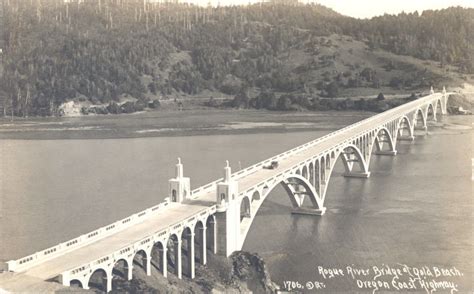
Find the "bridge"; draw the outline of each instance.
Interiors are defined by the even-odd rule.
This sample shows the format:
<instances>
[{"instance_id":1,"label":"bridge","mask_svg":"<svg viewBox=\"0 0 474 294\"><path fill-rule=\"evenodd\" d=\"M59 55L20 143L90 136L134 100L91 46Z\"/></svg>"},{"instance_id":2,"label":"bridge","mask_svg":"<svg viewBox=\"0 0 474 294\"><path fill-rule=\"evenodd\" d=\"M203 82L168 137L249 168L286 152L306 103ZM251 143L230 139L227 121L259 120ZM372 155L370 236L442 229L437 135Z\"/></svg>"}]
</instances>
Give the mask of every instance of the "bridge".
<instances>
[{"instance_id":1,"label":"bridge","mask_svg":"<svg viewBox=\"0 0 474 294\"><path fill-rule=\"evenodd\" d=\"M171 271L179 278L186 276L194 279L196 263L207 264L207 254L217 254L228 256L242 248L251 225L260 207L274 187L281 184L287 192L294 213L314 215L323 215L326 210L325 204L326 192L337 159L342 159L346 177L369 178L369 166L371 155L396 156L398 140L414 140L415 129L427 131L427 120L437 120L438 115L445 114L449 95L443 87L442 93L434 93L432 88L430 94L331 133L234 173L228 163L224 168L224 177L206 185L191 191L190 179L184 176L182 163L178 159L175 178L169 179L169 197L162 203L94 231L28 256L7 262L8 270L22 273L48 281L56 281L66 286L78 286L83 288L98 287L108 292L112 290L116 274L131 280L134 266L142 267L149 276L153 266L166 277Z\"/></svg>"}]
</instances>

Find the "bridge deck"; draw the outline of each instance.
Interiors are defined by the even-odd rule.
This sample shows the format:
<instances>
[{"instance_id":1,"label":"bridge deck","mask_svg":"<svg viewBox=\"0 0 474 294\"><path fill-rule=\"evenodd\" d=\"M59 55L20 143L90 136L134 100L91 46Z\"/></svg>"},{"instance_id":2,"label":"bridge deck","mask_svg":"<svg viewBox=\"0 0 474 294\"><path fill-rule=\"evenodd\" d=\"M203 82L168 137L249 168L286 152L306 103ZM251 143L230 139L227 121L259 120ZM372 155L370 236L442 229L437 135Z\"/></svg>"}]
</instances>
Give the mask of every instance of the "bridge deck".
<instances>
[{"instance_id":1,"label":"bridge deck","mask_svg":"<svg viewBox=\"0 0 474 294\"><path fill-rule=\"evenodd\" d=\"M182 204L170 203L169 207L158 214L147 219L140 223L90 244L54 258L27 270L25 274L45 279L49 279L55 277L61 273L94 261L113 252L121 249L150 235L187 219L214 205L216 196L215 188L199 193L194 200L189 200ZM360 133L381 125L391 119L401 115L422 104L424 99L420 99L385 112L384 115L378 115L363 121L349 131L340 132L308 148L290 155L279 160L279 167L275 169L257 169L252 173L233 177L239 182L239 191L243 192L265 180L277 175L286 170L315 155L320 154L336 145L345 141Z\"/></svg>"}]
</instances>

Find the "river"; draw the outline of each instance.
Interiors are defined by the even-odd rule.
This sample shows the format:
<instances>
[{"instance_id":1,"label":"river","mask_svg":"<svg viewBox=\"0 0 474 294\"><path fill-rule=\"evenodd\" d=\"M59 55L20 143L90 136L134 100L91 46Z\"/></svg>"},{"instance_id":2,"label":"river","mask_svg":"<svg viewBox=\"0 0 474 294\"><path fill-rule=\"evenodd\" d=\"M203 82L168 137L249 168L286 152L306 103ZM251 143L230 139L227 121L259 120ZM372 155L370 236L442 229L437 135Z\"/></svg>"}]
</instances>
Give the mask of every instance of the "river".
<instances>
[{"instance_id":1,"label":"river","mask_svg":"<svg viewBox=\"0 0 474 294\"><path fill-rule=\"evenodd\" d=\"M399 145L397 157L373 157L370 167L372 173L370 179L346 179L336 173L331 179L326 200L327 213L323 217L291 215L288 198L280 187L275 189L263 204L248 234L243 250L258 252L267 262L273 278L281 287L286 280L303 282L321 280L316 267L343 268L348 265L361 266L407 264L411 266L454 266L465 275L455 281L460 289L472 290L472 214L473 208L471 170L472 140L471 117L443 117L444 126L431 127L427 135L417 136L415 142L404 142ZM167 195L167 180L173 176L176 158L181 156L186 175L191 177L192 186L197 187L221 176L225 160L229 160L234 171L313 139L341 127L339 123L326 123L326 130L307 130L277 133L261 131L254 133L112 139L2 140L0 144L0 192L2 197L0 204L0 260L14 259L59 243L161 202ZM354 281L347 279L324 280L327 290L349 291L354 289Z\"/></svg>"}]
</instances>

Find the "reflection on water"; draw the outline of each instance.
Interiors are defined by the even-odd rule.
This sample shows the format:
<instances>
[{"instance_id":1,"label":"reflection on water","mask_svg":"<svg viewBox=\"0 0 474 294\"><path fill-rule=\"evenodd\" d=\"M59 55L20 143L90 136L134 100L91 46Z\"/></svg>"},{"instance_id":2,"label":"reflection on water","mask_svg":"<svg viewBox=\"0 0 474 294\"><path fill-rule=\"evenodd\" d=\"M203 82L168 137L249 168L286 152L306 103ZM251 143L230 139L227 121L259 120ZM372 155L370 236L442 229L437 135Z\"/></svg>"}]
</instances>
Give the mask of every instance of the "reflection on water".
<instances>
[{"instance_id":1,"label":"reflection on water","mask_svg":"<svg viewBox=\"0 0 474 294\"><path fill-rule=\"evenodd\" d=\"M350 264L370 266L374 265L404 263L415 266L428 265L457 266L467 277L472 277L472 183L471 179L472 135L470 117L449 117L450 128L431 128L429 135L418 137L415 142L404 142L399 145L397 157L373 156L370 166L372 176L368 179L346 179L338 174L342 167L337 167L335 176L331 178L326 199L327 213L322 217L291 215L289 202L283 188L277 187L263 204L249 232L243 249L260 253L268 263L272 276L281 285L284 280L315 280L317 266L340 267ZM221 176L225 160L229 159L235 171L239 166L244 167L320 136L328 132L300 132L296 133L224 135L189 137L171 137L95 140L35 140L27 141L5 140L0 143L0 192L2 196L0 206L0 261L23 256L74 237L161 202L167 195L167 181L173 174L176 157L182 157L186 175L191 177L192 186L197 187ZM341 283L339 279L337 283L329 281L331 289L345 290L352 289L349 282ZM472 289L470 278L464 278L461 283L462 289Z\"/></svg>"}]
</instances>

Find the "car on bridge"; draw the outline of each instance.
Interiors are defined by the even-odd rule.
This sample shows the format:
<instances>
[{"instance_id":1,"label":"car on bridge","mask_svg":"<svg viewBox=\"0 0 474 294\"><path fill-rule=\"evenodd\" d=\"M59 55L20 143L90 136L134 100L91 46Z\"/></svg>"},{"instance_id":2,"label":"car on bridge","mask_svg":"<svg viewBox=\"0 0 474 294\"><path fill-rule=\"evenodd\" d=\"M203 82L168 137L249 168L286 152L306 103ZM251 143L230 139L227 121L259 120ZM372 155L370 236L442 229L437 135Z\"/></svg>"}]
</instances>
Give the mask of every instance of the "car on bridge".
<instances>
[{"instance_id":1,"label":"car on bridge","mask_svg":"<svg viewBox=\"0 0 474 294\"><path fill-rule=\"evenodd\" d=\"M266 169L274 169L278 168L279 164L278 161L273 161L269 164L271 165L265 166L263 167Z\"/></svg>"}]
</instances>

